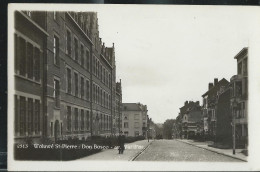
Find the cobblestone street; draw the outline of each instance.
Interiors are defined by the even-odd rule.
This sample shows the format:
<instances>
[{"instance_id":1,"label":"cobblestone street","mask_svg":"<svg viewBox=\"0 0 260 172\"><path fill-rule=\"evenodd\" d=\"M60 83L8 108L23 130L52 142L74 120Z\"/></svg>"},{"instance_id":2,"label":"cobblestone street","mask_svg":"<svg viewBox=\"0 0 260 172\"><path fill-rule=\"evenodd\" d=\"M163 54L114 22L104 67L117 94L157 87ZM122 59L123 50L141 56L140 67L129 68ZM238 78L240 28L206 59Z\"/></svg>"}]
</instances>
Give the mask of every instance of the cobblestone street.
<instances>
[{"instance_id":1,"label":"cobblestone street","mask_svg":"<svg viewBox=\"0 0 260 172\"><path fill-rule=\"evenodd\" d=\"M243 161L213 152L209 151L205 149L196 147L185 143L174 140L157 140L153 142L152 142L150 146L141 154L134 160L137 161L197 161L214 162L212 161L221 162L243 162Z\"/></svg>"}]
</instances>

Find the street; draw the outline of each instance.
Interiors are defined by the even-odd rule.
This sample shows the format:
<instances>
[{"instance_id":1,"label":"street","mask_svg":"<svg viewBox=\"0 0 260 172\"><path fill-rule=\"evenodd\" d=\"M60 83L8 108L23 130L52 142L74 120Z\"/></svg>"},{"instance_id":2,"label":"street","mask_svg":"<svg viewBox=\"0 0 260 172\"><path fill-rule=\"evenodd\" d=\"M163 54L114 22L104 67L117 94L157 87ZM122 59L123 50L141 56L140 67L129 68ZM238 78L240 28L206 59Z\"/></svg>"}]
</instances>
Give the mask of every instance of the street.
<instances>
[{"instance_id":1,"label":"street","mask_svg":"<svg viewBox=\"0 0 260 172\"><path fill-rule=\"evenodd\" d=\"M201 161L214 162L212 161L221 162L241 162L243 161L226 156L200 148L175 140L154 140L148 148L135 159L135 161Z\"/></svg>"}]
</instances>

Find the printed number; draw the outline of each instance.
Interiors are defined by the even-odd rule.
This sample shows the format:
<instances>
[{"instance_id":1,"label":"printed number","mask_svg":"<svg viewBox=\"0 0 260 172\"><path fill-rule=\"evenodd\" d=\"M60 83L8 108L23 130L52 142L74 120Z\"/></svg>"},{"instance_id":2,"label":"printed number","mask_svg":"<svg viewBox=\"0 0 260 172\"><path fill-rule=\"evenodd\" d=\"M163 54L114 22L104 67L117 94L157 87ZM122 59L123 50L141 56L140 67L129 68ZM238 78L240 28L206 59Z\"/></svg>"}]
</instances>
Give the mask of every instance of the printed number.
<instances>
[{"instance_id":1,"label":"printed number","mask_svg":"<svg viewBox=\"0 0 260 172\"><path fill-rule=\"evenodd\" d=\"M28 144L19 144L18 143L17 148L28 148Z\"/></svg>"}]
</instances>

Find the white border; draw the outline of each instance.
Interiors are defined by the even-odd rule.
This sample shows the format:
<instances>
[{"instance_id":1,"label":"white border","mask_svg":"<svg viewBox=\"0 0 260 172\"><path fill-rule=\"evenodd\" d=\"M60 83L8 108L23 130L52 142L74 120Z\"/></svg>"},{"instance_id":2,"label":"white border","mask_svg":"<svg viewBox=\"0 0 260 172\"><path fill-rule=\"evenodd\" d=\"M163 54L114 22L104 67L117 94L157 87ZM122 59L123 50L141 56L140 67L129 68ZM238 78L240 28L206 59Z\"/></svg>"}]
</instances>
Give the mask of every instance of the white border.
<instances>
[{"instance_id":1,"label":"white border","mask_svg":"<svg viewBox=\"0 0 260 172\"><path fill-rule=\"evenodd\" d=\"M31 170L48 171L59 171L63 170L82 171L90 170L93 171L97 170L112 171L119 170L126 171L133 170L144 171L149 170L153 171L157 170L161 171L172 170L182 171L183 170L194 170L198 171L211 170L240 170L260 170L259 157L260 153L259 149L260 145L259 129L260 123L260 110L259 106L260 98L260 55L259 51L260 47L260 12L259 7L253 6L243 6L191 6L177 5L175 6L157 5L103 5L61 4L9 4L8 7L8 89L8 159L8 170L31 171ZM249 153L248 162L242 163L232 163L228 162L224 163L210 162L142 162L100 161L73 161L65 162L21 161L15 161L13 158L13 134L14 130L13 117L14 112L13 107L14 97L13 99L14 87L14 66L12 57L14 57L13 44L14 34L14 10L41 10L52 11L56 10L69 11L88 11L105 10L109 8L115 8L113 9L123 8L126 10L131 10L131 8L150 8L153 10L187 10L192 9L205 10L205 12L209 12L214 9L221 10L236 10L246 12L252 15L251 20L255 21L252 27L256 29L251 35L249 43L249 123ZM234 60L234 65L236 64Z\"/></svg>"}]
</instances>

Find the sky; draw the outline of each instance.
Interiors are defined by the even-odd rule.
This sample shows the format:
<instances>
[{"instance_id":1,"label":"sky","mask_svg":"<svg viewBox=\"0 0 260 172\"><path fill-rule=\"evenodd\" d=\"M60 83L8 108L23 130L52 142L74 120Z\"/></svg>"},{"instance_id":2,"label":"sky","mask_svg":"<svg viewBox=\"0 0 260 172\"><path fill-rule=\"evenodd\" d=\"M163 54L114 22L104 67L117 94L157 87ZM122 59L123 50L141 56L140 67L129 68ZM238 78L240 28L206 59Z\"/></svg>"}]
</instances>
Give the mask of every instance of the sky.
<instances>
[{"instance_id":1,"label":"sky","mask_svg":"<svg viewBox=\"0 0 260 172\"><path fill-rule=\"evenodd\" d=\"M179 108L182 107L185 101L198 101L202 102L202 95L207 91L209 82L213 82L215 77L219 79L225 78L229 81L232 76L236 74L236 61L233 57L244 47L248 47L251 35L251 22L250 17L245 10L234 8L180 8L169 6L126 6L118 6L114 8L97 8L100 36L107 47L115 43L115 50L117 70L117 80L121 79L122 83L123 103L134 103L139 102L148 106L148 114L155 123L162 123L167 119L175 119L179 112Z\"/></svg>"}]
</instances>

